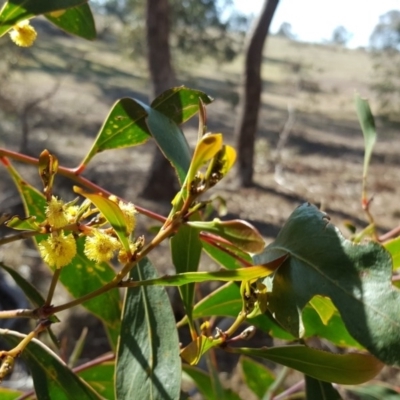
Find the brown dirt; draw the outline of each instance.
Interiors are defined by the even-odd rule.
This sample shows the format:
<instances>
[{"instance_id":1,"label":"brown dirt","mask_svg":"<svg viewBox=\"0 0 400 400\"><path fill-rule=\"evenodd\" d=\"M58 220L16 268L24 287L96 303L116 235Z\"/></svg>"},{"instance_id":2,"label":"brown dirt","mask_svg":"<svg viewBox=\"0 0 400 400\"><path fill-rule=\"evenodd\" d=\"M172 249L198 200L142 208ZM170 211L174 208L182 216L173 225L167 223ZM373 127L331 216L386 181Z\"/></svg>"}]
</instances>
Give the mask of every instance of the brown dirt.
<instances>
[{"instance_id":1,"label":"brown dirt","mask_svg":"<svg viewBox=\"0 0 400 400\"><path fill-rule=\"evenodd\" d=\"M353 99L354 89L365 95L371 95L368 89L372 63L364 50L351 51L333 47L296 43L272 37L268 43L263 71L264 89L257 136L254 188L237 189L235 171L213 190L226 199L230 217L242 218L254 224L268 241L272 240L295 207L305 201L318 204L331 215L333 222L343 228L344 221L352 221L359 229L368 225L360 204L363 157L363 137L357 121ZM147 102L148 77L143 63L130 61L121 53L117 43L112 41L89 43L76 39L44 35L32 49L17 54L6 82L0 90L0 145L18 151L21 134L20 111L26 103L46 93L57 80L61 86L52 98L39 104L29 115L29 154L36 156L45 148L55 153L63 166L75 167L86 153L114 101L127 95ZM210 59L186 69L178 65L183 84L206 92L216 99L208 108L208 126L211 131L224 133L227 143L234 144L233 129L237 112L236 104L242 57L232 64L218 67ZM162 214L168 214L168 205L146 201L138 196L146 178L146 173L151 161L152 143L136 148L106 152L94 158L85 176L121 197ZM386 126L377 119L379 138L369 172L369 193L374 196L372 211L381 234L400 224L399 183L399 137L395 135L398 126ZM1 247L0 254L5 262L18 267L27 264L26 275L44 290L49 282L43 279L46 270L30 246L12 245ZM8 176L2 171L0 182L0 211L20 212L20 202ZM279 155L281 172L277 180L275 173L279 136L288 117L287 106L294 107L296 118L286 143ZM171 263L164 246L150 257L163 273L173 271ZM39 185L36 169L15 164L26 180ZM59 194L66 199L74 198L65 179L58 179ZM183 128L193 146L196 135L196 122L190 122ZM140 216L140 232L147 234L153 222ZM372 110L377 102L372 98Z\"/></svg>"}]
</instances>

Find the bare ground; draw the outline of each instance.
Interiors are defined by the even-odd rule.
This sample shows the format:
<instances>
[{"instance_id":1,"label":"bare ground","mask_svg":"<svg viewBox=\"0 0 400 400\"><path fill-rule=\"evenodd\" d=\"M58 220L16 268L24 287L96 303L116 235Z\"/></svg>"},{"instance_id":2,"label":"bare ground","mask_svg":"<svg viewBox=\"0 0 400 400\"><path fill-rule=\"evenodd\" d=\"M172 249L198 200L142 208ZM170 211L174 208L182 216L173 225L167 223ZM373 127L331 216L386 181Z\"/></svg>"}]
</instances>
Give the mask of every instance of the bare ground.
<instances>
[{"instance_id":1,"label":"bare ground","mask_svg":"<svg viewBox=\"0 0 400 400\"><path fill-rule=\"evenodd\" d=\"M264 87L257 137L254 187L238 190L234 171L215 189L227 202L230 217L238 217L252 222L268 241L273 239L294 208L306 200L315 203L330 214L333 222L343 229L345 221L350 221L360 229L368 225L360 204L363 157L363 137L357 121L353 99L355 89L365 96L371 96L368 85L372 72L370 59L366 51L296 43L272 37L268 43L263 71ZM70 167L76 166L88 150L111 106L117 99L127 96L147 101L148 77L143 63L130 60L120 52L119 44L113 41L89 43L61 36L41 41L27 52L17 52L10 73L0 89L0 145L18 151L21 139L21 113L26 104L48 92L57 81L61 84L54 96L39 104L28 114L29 138L28 153L37 157L45 147L58 156L62 165ZM227 142L234 145L233 129L237 112L237 97L242 57L230 65L218 66L211 60L203 60L200 64L177 62L182 84L204 91L216 99L208 108L208 126L211 131L223 133ZM399 126L386 126L377 119L379 138L369 172L369 193L374 196L372 210L381 234L400 224L399 181ZM168 214L168 204L149 202L139 197L151 161L152 143L136 148L105 152L94 159L84 175L119 196L154 211ZM31 281L44 289L45 268L29 246L14 245L1 248L0 254L4 261L24 271ZM5 171L0 174L0 212L20 212L20 201ZM173 271L165 246L151 257L162 273ZM295 119L284 145L277 151L281 133L288 116L287 106L293 107ZM39 185L37 173L31 166L16 165L26 180ZM59 194L68 200L73 197L67 182L59 178ZM196 121L183 127L193 146L196 134ZM153 223L140 216L140 230L146 234ZM97 350L106 348L106 344L93 333L92 341L97 340ZM209 268L210 262L206 260L202 268ZM80 331L76 329L71 335L76 338ZM372 110L377 103L371 98ZM67 295L61 292L60 301Z\"/></svg>"}]
</instances>

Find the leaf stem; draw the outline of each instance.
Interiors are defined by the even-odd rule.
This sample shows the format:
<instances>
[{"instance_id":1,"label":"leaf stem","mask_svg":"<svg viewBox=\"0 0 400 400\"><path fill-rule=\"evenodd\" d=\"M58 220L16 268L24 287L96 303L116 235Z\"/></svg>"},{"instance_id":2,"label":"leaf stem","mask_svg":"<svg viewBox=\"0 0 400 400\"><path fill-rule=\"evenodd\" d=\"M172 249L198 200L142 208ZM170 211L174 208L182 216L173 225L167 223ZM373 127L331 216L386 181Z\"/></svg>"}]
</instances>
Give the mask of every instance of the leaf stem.
<instances>
[{"instance_id":1,"label":"leaf stem","mask_svg":"<svg viewBox=\"0 0 400 400\"><path fill-rule=\"evenodd\" d=\"M153 239L141 252L137 254L134 260L125 264L123 268L118 272L112 280L103 286L99 288L94 291L72 301L61 305L49 308L48 312L51 316L56 313L73 307L81 304L93 298L103 294L110 290L114 289L118 287L124 287L121 283L124 278L137 263L147 255L150 251L161 243L165 239L171 235L175 228L172 224L171 226L164 230L161 229L157 235Z\"/></svg>"},{"instance_id":2,"label":"leaf stem","mask_svg":"<svg viewBox=\"0 0 400 400\"><path fill-rule=\"evenodd\" d=\"M0 246L6 244L11 243L15 241L21 240L33 237L37 235L42 234L42 232L34 231L25 231L10 235L4 237L0 239Z\"/></svg>"},{"instance_id":3,"label":"leaf stem","mask_svg":"<svg viewBox=\"0 0 400 400\"><path fill-rule=\"evenodd\" d=\"M101 193L109 197L112 194L110 192L95 184L86 178L80 175L82 171L78 169L74 169L60 166L58 168L58 173L85 187L94 191L98 193ZM39 162L38 158L31 157L29 156L0 147L0 156L4 164L7 165L7 163L4 157L8 157L9 158L29 165L38 166ZM135 205L136 210L140 213L152 219L164 222L166 218L165 217L144 208Z\"/></svg>"},{"instance_id":4,"label":"leaf stem","mask_svg":"<svg viewBox=\"0 0 400 400\"><path fill-rule=\"evenodd\" d=\"M35 310L27 309L16 309L14 310L10 310L0 311L0 319L17 318L37 318L37 313L36 315Z\"/></svg>"},{"instance_id":5,"label":"leaf stem","mask_svg":"<svg viewBox=\"0 0 400 400\"><path fill-rule=\"evenodd\" d=\"M61 268L57 268L54 272L52 278L46 301L45 302L43 306L44 307L48 307L52 304L51 303L54 293L56 287L61 273Z\"/></svg>"},{"instance_id":6,"label":"leaf stem","mask_svg":"<svg viewBox=\"0 0 400 400\"><path fill-rule=\"evenodd\" d=\"M290 371L290 368L283 366L278 375L274 381L268 388L266 392L262 398L262 400L273 400L276 393L280 388L282 386Z\"/></svg>"}]
</instances>

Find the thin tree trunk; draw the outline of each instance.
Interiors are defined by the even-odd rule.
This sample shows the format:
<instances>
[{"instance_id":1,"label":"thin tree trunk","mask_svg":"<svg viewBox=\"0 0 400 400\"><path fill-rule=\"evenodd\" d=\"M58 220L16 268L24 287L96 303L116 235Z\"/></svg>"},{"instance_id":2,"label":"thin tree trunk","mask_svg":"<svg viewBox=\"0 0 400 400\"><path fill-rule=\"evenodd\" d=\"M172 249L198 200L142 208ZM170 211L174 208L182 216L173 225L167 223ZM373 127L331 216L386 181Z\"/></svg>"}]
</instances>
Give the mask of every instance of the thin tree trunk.
<instances>
[{"instance_id":1,"label":"thin tree trunk","mask_svg":"<svg viewBox=\"0 0 400 400\"><path fill-rule=\"evenodd\" d=\"M238 121L235 128L235 136L238 141L238 165L239 181L241 186L246 187L251 186L253 182L253 169L255 138L256 134L261 97L262 84L261 75L262 56L264 44L269 32L269 28L274 14L276 10L279 0L265 0L263 8L259 17L250 33L246 48L246 55L243 88L242 88Z\"/></svg>"},{"instance_id":2,"label":"thin tree trunk","mask_svg":"<svg viewBox=\"0 0 400 400\"><path fill-rule=\"evenodd\" d=\"M148 65L150 72L152 86L151 89L151 95L152 99L171 87L175 86L175 76L171 61L169 41L169 7L168 0L147 0L147 19L146 23L147 29L148 59ZM142 192L142 196L154 200L171 200L175 194L177 181L172 166L156 147L154 152L151 166L147 180Z\"/></svg>"}]
</instances>

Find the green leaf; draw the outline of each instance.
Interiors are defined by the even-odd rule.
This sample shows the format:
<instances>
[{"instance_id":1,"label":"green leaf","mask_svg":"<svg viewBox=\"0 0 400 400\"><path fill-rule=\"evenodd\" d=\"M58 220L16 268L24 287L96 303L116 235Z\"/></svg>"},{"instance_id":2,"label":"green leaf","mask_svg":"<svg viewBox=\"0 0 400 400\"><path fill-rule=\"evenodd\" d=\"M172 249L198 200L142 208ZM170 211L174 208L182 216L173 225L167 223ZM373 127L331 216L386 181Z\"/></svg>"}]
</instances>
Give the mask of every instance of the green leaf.
<instances>
[{"instance_id":1,"label":"green leaf","mask_svg":"<svg viewBox=\"0 0 400 400\"><path fill-rule=\"evenodd\" d=\"M24 392L14 390L2 387L0 387L0 398L3 400L16 400L21 397L24 393Z\"/></svg>"},{"instance_id":2,"label":"green leaf","mask_svg":"<svg viewBox=\"0 0 400 400\"><path fill-rule=\"evenodd\" d=\"M222 221L216 218L212 221L201 221L187 222L187 224L201 231L210 232L230 241L234 245L243 251L251 253L259 253L264 249L265 243L261 235L252 225L245 221L240 220Z\"/></svg>"},{"instance_id":3,"label":"green leaf","mask_svg":"<svg viewBox=\"0 0 400 400\"><path fill-rule=\"evenodd\" d=\"M74 298L80 297L103 286L115 277L115 273L112 267L106 263L97 264L86 257L84 253L84 237L77 239L77 254L69 265L63 268L60 277L60 281L66 288ZM105 325L113 347L115 348L119 334L120 324L121 304L118 289L114 289L103 294L83 304L83 306L93 313L103 321ZM35 216L39 223L45 219L45 209L47 205L44 196L28 183L22 179L12 165L8 164L7 169L14 181L21 196L27 216ZM48 235L39 235L35 237L36 243L38 243Z\"/></svg>"},{"instance_id":4,"label":"green leaf","mask_svg":"<svg viewBox=\"0 0 400 400\"><path fill-rule=\"evenodd\" d=\"M90 8L88 4L83 4L76 7L71 8L59 15L46 14L45 17L55 25L65 31L71 34L90 40L94 40L96 37L96 31L94 19Z\"/></svg>"},{"instance_id":5,"label":"green leaf","mask_svg":"<svg viewBox=\"0 0 400 400\"><path fill-rule=\"evenodd\" d=\"M391 285L392 265L390 254L379 244L375 242L356 244L344 239L336 227L331 224L326 214L309 204L305 204L296 209L283 227L275 241L268 246L262 255L254 257L256 263L266 262L284 254L290 255L275 273L262 281L268 288L269 310L283 327L297 337L303 336L304 328L301 317L301 311L314 295L328 296L339 311L349 332L356 340L377 357L386 363L400 365L400 342L397 337L400 327L400 291Z\"/></svg>"},{"instance_id":6,"label":"green leaf","mask_svg":"<svg viewBox=\"0 0 400 400\"><path fill-rule=\"evenodd\" d=\"M16 230L39 231L40 227L38 223L36 222L36 218L33 216L25 218L22 218L18 216L14 216L8 220L5 224L7 227L12 228Z\"/></svg>"},{"instance_id":7,"label":"green leaf","mask_svg":"<svg viewBox=\"0 0 400 400\"><path fill-rule=\"evenodd\" d=\"M73 373L53 352L38 340L32 339L22 353L22 357L26 362L31 372L34 384L36 395L38 400L55 399L70 399L72 393L74 398L85 400L100 400L101 398L95 391ZM0 336L12 346L15 346L26 336L19 333L8 330L0 329Z\"/></svg>"},{"instance_id":8,"label":"green leaf","mask_svg":"<svg viewBox=\"0 0 400 400\"><path fill-rule=\"evenodd\" d=\"M318 337L327 339L338 346L364 349L349 333L340 315L337 311L332 315L327 324L322 322L320 317L313 307L308 305L303 309L302 318L305 330L304 337L308 338L317 336Z\"/></svg>"},{"instance_id":9,"label":"green leaf","mask_svg":"<svg viewBox=\"0 0 400 400\"><path fill-rule=\"evenodd\" d=\"M154 287L128 288L125 298L121 331L121 335L117 352L116 383L117 399L147 399L174 400L179 398L181 381L181 363L179 355L179 344L174 315L165 288ZM156 270L148 259L142 259L130 274L131 278L137 280L151 279L157 276Z\"/></svg>"},{"instance_id":10,"label":"green leaf","mask_svg":"<svg viewBox=\"0 0 400 400\"><path fill-rule=\"evenodd\" d=\"M8 0L3 6L0 12L0 37L2 36L16 24L20 21L34 17L34 16L70 8L87 3L87 0L55 0L49 1L27 0Z\"/></svg>"},{"instance_id":11,"label":"green leaf","mask_svg":"<svg viewBox=\"0 0 400 400\"><path fill-rule=\"evenodd\" d=\"M115 103L98 134L93 144L91 149L81 164L86 166L95 155L105 150L129 147L139 145L147 141L151 136L145 121L147 114L144 108L136 101L130 98L122 98Z\"/></svg>"},{"instance_id":12,"label":"green leaf","mask_svg":"<svg viewBox=\"0 0 400 400\"><path fill-rule=\"evenodd\" d=\"M358 95L356 95L356 106L358 118L363 132L365 145L364 166L364 170L363 175L365 180L368 171L368 167L373 149L376 141L377 136L375 126L374 118L371 112L368 101L362 98Z\"/></svg>"},{"instance_id":13,"label":"green leaf","mask_svg":"<svg viewBox=\"0 0 400 400\"><path fill-rule=\"evenodd\" d=\"M242 252L236 248L230 249L232 254L227 253L219 248L208 243L203 240L202 243L203 248L208 255L216 262L225 268L230 269L236 269L242 267L243 265L233 254L235 254L242 259L248 263L252 263L252 260L248 253ZM232 251L235 250L235 253Z\"/></svg>"},{"instance_id":14,"label":"green leaf","mask_svg":"<svg viewBox=\"0 0 400 400\"><path fill-rule=\"evenodd\" d=\"M78 187L74 186L74 191L84 197L90 200L98 209L103 215L115 231L118 237L126 252L130 253L129 240L129 233L127 229L126 221L123 213L117 203L107 198L100 194L92 193L88 193Z\"/></svg>"},{"instance_id":15,"label":"green leaf","mask_svg":"<svg viewBox=\"0 0 400 400\"><path fill-rule=\"evenodd\" d=\"M242 301L239 286L233 282L229 282L214 291L197 303L194 308L193 317L195 319L217 316L228 316L236 318L242 309ZM285 331L272 319L265 315L260 315L251 319L251 324L275 337L287 340L292 340L295 338ZM187 322L187 318L185 316L180 323L181 325Z\"/></svg>"},{"instance_id":16,"label":"green leaf","mask_svg":"<svg viewBox=\"0 0 400 400\"><path fill-rule=\"evenodd\" d=\"M342 398L336 389L332 385L331 383L320 381L316 379L310 377L306 375L305 377L306 385L306 396L307 400L323 399L324 400L341 400Z\"/></svg>"},{"instance_id":17,"label":"green leaf","mask_svg":"<svg viewBox=\"0 0 400 400\"><path fill-rule=\"evenodd\" d=\"M211 378L210 375L205 372L199 368L183 364L184 375L189 376L191 380L193 380L197 387L200 393L201 393L205 400L214 400L216 399ZM218 397L218 399L223 400L240 400L240 397L229 389L222 389L223 391L222 397Z\"/></svg>"},{"instance_id":18,"label":"green leaf","mask_svg":"<svg viewBox=\"0 0 400 400\"><path fill-rule=\"evenodd\" d=\"M163 153L165 157L169 160L175 169L181 184L184 180L187 172L189 168L191 157L189 146L182 132L174 122L163 114L139 101L129 98L125 98L118 101L114 106L102 127L91 149L82 162L78 169L82 169L98 153L105 150L110 149L124 148L141 144L148 140L152 136Z\"/></svg>"},{"instance_id":19,"label":"green leaf","mask_svg":"<svg viewBox=\"0 0 400 400\"><path fill-rule=\"evenodd\" d=\"M77 254L69 265L62 269L60 277L60 281L63 285L74 298L78 298L86 294L98 289L108 283L115 277L115 273L112 267L106 263L97 263L87 258L84 253L84 249L85 237L77 238ZM104 323L111 345L115 350L120 332L121 302L118 289L113 289L82 304L88 310L99 318Z\"/></svg>"},{"instance_id":20,"label":"green leaf","mask_svg":"<svg viewBox=\"0 0 400 400\"><path fill-rule=\"evenodd\" d=\"M179 125L185 122L199 112L199 99L201 99L204 104L210 104L213 99L204 93L200 91L181 86L179 87L171 88L160 95L151 103L151 107L160 112Z\"/></svg>"},{"instance_id":21,"label":"green leaf","mask_svg":"<svg viewBox=\"0 0 400 400\"><path fill-rule=\"evenodd\" d=\"M163 114L152 108L140 103L145 109L148 115L146 122L151 134L160 150L173 166L179 179L180 184L183 184L191 162L191 152L187 141L180 128L176 125L174 121L168 118Z\"/></svg>"},{"instance_id":22,"label":"green leaf","mask_svg":"<svg viewBox=\"0 0 400 400\"><path fill-rule=\"evenodd\" d=\"M197 271L200 260L202 245L197 231L186 225L182 225L179 230L172 238L170 242L171 248L171 254L174 266L178 273L185 272L190 272ZM180 292L185 310L186 314L191 322L194 296L194 284L190 284L180 287Z\"/></svg>"},{"instance_id":23,"label":"green leaf","mask_svg":"<svg viewBox=\"0 0 400 400\"><path fill-rule=\"evenodd\" d=\"M0 262L0 267L6 271L11 275L14 280L27 297L33 304L34 306L38 307L42 306L45 302L45 300L42 296L33 285L24 278L15 270L11 268Z\"/></svg>"},{"instance_id":24,"label":"green leaf","mask_svg":"<svg viewBox=\"0 0 400 400\"><path fill-rule=\"evenodd\" d=\"M357 399L362 400L399 400L400 396L400 392L398 388L381 382L376 382L376 383L360 386L348 388L347 389L350 393L354 393L357 397Z\"/></svg>"},{"instance_id":25,"label":"green leaf","mask_svg":"<svg viewBox=\"0 0 400 400\"><path fill-rule=\"evenodd\" d=\"M310 301L310 305L313 307L320 317L324 325L327 325L329 321L335 313L336 309L329 298L324 297L320 296L314 296Z\"/></svg>"},{"instance_id":26,"label":"green leaf","mask_svg":"<svg viewBox=\"0 0 400 400\"><path fill-rule=\"evenodd\" d=\"M262 399L270 385L275 381L274 375L267 367L260 363L255 361L249 357L241 356L239 361L244 379L244 380L247 385L259 399Z\"/></svg>"},{"instance_id":27,"label":"green leaf","mask_svg":"<svg viewBox=\"0 0 400 400\"><path fill-rule=\"evenodd\" d=\"M384 365L374 357L368 354L362 354L354 353L341 355L315 349L300 345L289 345L284 347L264 348L257 349L251 348L226 348L230 352L250 356L263 358L297 370L316 379L328 382L332 382L340 384L359 384L368 381L378 374Z\"/></svg>"},{"instance_id":28,"label":"green leaf","mask_svg":"<svg viewBox=\"0 0 400 400\"><path fill-rule=\"evenodd\" d=\"M78 376L88 383L91 387L97 391L104 399L111 400L115 400L114 385L115 362L105 362L95 366L84 370L79 372Z\"/></svg>"},{"instance_id":29,"label":"green leaf","mask_svg":"<svg viewBox=\"0 0 400 400\"><path fill-rule=\"evenodd\" d=\"M256 266L232 270L224 270L213 272L194 272L182 273L170 276L168 275L159 278L142 281L130 281L130 287L139 286L150 286L154 285L169 286L176 286L178 287L190 283L199 282L214 281L212 280L229 282L230 281L255 280L266 276L272 273L277 268L278 264L280 265L285 257L283 257L261 266Z\"/></svg>"},{"instance_id":30,"label":"green leaf","mask_svg":"<svg viewBox=\"0 0 400 400\"><path fill-rule=\"evenodd\" d=\"M399 268L400 268L400 237L398 237L384 244L384 246L389 253L391 254L393 262L393 269L395 270Z\"/></svg>"}]
</instances>

